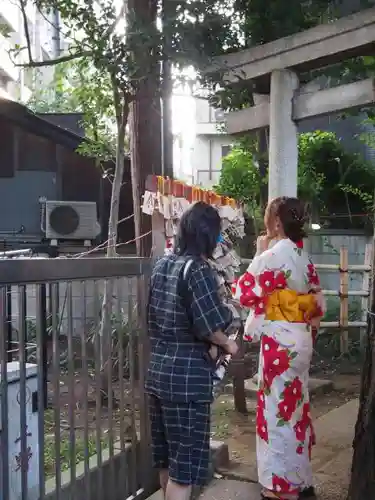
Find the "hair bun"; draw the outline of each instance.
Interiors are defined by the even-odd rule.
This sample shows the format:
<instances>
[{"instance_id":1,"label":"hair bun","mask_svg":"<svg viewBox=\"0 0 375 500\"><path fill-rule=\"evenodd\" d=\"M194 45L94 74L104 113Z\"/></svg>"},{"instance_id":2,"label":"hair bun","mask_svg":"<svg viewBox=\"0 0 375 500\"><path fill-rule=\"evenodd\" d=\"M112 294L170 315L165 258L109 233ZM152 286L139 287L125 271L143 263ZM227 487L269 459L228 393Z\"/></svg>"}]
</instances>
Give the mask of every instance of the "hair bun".
<instances>
[{"instance_id":1,"label":"hair bun","mask_svg":"<svg viewBox=\"0 0 375 500\"><path fill-rule=\"evenodd\" d=\"M273 201L277 203L276 213L278 216L283 227L285 235L294 242L297 242L303 239L306 235L305 228L304 230L307 218L304 203L296 198L283 197Z\"/></svg>"}]
</instances>

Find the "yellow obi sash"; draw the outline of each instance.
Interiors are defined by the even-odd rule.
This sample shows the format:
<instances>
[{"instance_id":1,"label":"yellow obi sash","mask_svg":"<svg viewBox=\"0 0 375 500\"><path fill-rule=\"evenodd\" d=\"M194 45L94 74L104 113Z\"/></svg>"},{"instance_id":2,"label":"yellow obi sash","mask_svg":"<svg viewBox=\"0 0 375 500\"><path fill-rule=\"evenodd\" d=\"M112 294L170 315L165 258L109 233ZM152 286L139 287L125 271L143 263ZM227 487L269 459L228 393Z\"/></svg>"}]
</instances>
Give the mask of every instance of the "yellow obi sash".
<instances>
[{"instance_id":1,"label":"yellow obi sash","mask_svg":"<svg viewBox=\"0 0 375 500\"><path fill-rule=\"evenodd\" d=\"M284 289L282 290L276 290L265 298L265 319L273 321L286 321L292 323L296 322L305 323L306 321L306 317L313 317L317 310L317 303L314 294L299 294L292 290Z\"/></svg>"}]
</instances>

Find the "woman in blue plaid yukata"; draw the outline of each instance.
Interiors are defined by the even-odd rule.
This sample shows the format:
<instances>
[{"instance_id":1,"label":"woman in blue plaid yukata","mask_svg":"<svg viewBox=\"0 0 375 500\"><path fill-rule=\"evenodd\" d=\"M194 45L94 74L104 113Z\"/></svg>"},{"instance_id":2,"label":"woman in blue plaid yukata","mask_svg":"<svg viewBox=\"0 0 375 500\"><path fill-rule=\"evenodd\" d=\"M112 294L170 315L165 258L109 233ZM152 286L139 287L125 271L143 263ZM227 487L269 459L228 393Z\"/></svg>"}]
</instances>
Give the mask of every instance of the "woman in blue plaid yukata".
<instances>
[{"instance_id":1,"label":"woman in blue plaid yukata","mask_svg":"<svg viewBox=\"0 0 375 500\"><path fill-rule=\"evenodd\" d=\"M218 346L226 353L233 355L237 352L237 344L223 333L232 320L232 313L222 302L218 293L218 285L213 271L207 261L215 250L221 229L221 220L216 208L199 201L183 214L179 226L175 252L159 260L154 267L151 279L148 309L148 329L151 346L151 353L146 384L149 399L153 461L160 474L160 481L166 500L188 500L192 485L204 484L207 478L209 466L210 408L212 402L213 366L210 360L213 345Z\"/></svg>"}]
</instances>

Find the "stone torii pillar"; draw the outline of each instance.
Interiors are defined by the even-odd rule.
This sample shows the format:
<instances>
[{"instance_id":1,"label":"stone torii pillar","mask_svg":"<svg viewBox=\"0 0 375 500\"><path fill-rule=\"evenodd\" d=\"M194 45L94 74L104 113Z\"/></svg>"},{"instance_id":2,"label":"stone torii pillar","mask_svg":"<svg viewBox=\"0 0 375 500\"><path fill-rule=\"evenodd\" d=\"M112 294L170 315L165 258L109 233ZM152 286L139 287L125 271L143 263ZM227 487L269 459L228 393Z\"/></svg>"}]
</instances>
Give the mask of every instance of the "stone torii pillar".
<instances>
[{"instance_id":1,"label":"stone torii pillar","mask_svg":"<svg viewBox=\"0 0 375 500\"><path fill-rule=\"evenodd\" d=\"M281 70L276 70L271 73L271 80L269 130L269 177L268 200L281 196L297 197L298 162L298 133L296 124L293 118L293 99L296 91L299 85L298 77L295 73L286 69Z\"/></svg>"}]
</instances>

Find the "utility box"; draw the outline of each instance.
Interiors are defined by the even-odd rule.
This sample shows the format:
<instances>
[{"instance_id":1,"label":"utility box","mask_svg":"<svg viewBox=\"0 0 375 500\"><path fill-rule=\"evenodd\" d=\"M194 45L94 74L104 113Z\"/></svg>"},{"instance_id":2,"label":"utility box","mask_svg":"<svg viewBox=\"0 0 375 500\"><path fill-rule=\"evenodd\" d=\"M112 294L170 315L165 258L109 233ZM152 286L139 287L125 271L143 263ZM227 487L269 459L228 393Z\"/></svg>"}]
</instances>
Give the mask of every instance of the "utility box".
<instances>
[{"instance_id":1,"label":"utility box","mask_svg":"<svg viewBox=\"0 0 375 500\"><path fill-rule=\"evenodd\" d=\"M20 393L20 362L8 362L7 367L8 403L8 422L2 422L0 419L0 430L1 434L8 425L8 455L9 477L9 500L19 500L22 498L21 463L21 428L20 419L21 411L26 411L26 447L25 462L27 465L27 487L26 498L29 500L39 500L39 457L37 387L37 366L33 364L26 364L26 403L25 408L21 408ZM5 450L1 450L2 457L6 459ZM0 492L2 492L2 484L0 484ZM0 397L0 410L2 401Z\"/></svg>"}]
</instances>

